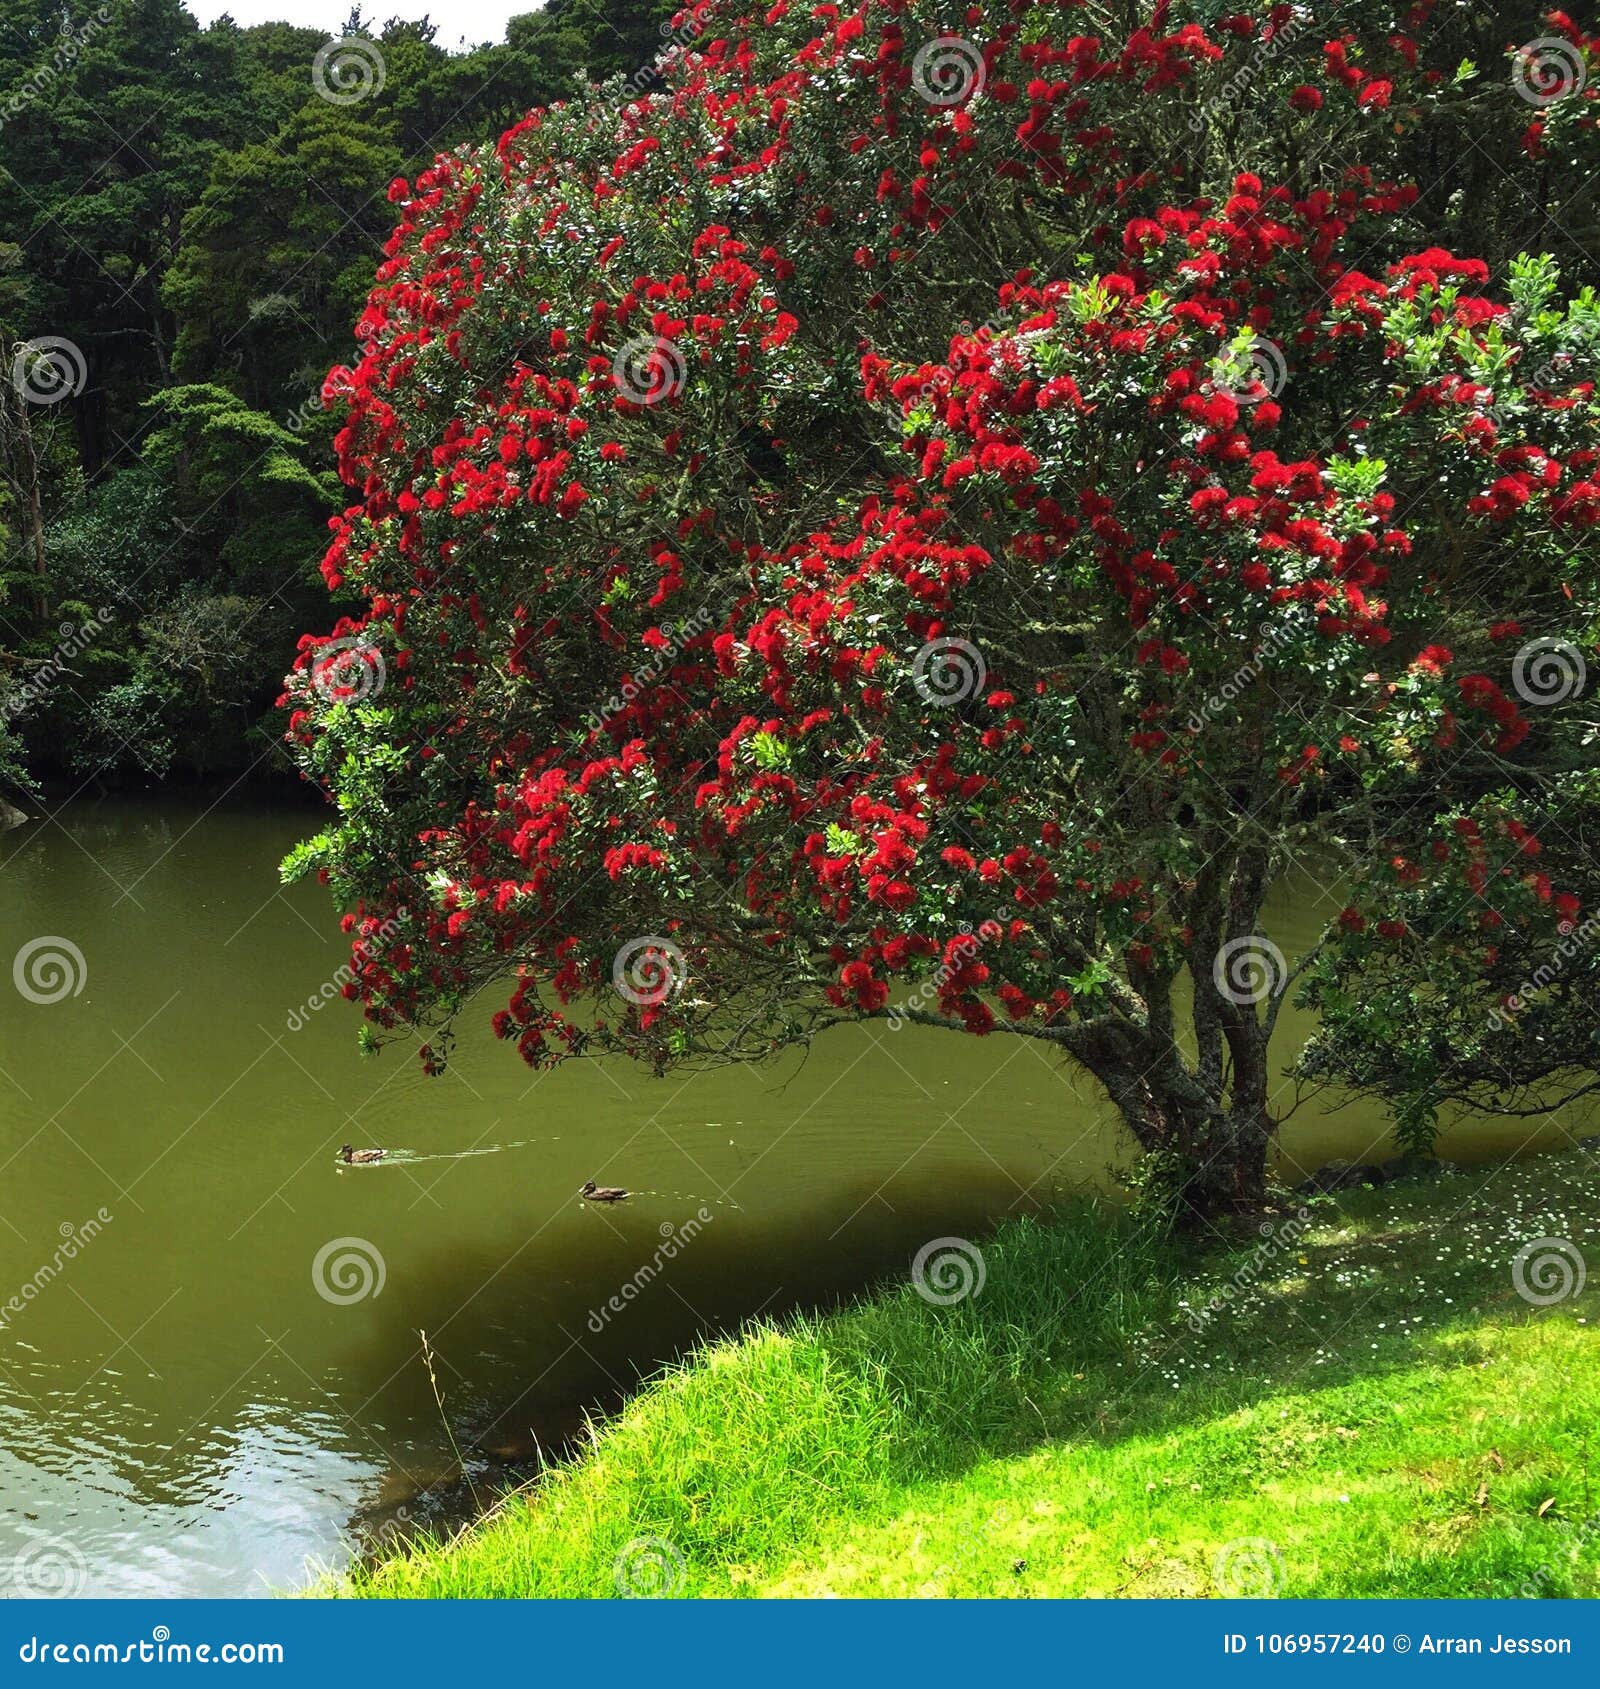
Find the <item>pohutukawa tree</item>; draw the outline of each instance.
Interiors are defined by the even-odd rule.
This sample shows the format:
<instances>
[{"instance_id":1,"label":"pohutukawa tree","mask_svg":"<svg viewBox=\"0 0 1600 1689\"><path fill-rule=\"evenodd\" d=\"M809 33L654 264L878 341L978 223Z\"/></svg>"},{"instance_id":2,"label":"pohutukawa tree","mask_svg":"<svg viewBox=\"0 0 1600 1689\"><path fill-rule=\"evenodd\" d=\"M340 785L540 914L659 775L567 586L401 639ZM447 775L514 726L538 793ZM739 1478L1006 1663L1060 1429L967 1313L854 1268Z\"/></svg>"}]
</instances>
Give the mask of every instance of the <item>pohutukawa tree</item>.
<instances>
[{"instance_id":1,"label":"pohutukawa tree","mask_svg":"<svg viewBox=\"0 0 1600 1689\"><path fill-rule=\"evenodd\" d=\"M337 392L350 411L337 445L355 501L336 522L324 574L363 611L303 644L287 693L290 741L340 817L288 865L329 883L355 940L355 996L375 1029L421 1028L432 1067L469 1002L532 1064L620 1051L654 1065L760 1058L839 1022L875 1016L1048 1042L1102 1083L1140 1145L1202 1212L1260 1195L1285 1063L1390 1097L1406 1139L1425 1143L1442 1103L1524 1107L1591 1083L1596 965L1579 937L1600 873L1586 855L1595 779L1584 688L1597 608L1600 310L1580 281L1597 141L1600 46L1563 16L1493 5L1118 3L776 5L763 16L712 0L681 21L665 92L631 102L596 90L392 187L400 218ZM1342 908L1312 952L1287 963L1262 929L1263 899L1296 864L1341 887ZM1306 1052L1267 1050L1282 1002L1297 991L1322 1012Z\"/></svg>"}]
</instances>

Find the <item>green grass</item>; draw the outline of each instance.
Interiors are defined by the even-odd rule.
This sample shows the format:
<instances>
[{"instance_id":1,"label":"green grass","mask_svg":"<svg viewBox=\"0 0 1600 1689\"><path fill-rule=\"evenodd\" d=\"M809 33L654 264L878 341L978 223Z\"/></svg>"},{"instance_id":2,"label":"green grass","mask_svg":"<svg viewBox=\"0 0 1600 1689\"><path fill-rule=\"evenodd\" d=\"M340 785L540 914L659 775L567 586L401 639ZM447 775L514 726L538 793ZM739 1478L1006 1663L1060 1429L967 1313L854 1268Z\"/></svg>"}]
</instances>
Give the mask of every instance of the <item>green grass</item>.
<instances>
[{"instance_id":1,"label":"green grass","mask_svg":"<svg viewBox=\"0 0 1600 1689\"><path fill-rule=\"evenodd\" d=\"M1596 1291L1534 1308L1512 1288L1512 1260L1526 1241L1564 1237L1600 1269L1600 1158L1582 1152L1313 1201L1275 1242L1253 1234L1201 1257L1106 1211L1012 1224L981 1244L987 1276L981 1293L947 1309L901 1286L846 1312L761 1326L705 1350L646 1389L596 1434L593 1448L453 1542L424 1544L331 1584L332 1593L366 1596L612 1596L629 1579L646 1588L654 1566L683 1595L1398 1595L1600 1594L1600 1346L1591 1323Z\"/></svg>"}]
</instances>

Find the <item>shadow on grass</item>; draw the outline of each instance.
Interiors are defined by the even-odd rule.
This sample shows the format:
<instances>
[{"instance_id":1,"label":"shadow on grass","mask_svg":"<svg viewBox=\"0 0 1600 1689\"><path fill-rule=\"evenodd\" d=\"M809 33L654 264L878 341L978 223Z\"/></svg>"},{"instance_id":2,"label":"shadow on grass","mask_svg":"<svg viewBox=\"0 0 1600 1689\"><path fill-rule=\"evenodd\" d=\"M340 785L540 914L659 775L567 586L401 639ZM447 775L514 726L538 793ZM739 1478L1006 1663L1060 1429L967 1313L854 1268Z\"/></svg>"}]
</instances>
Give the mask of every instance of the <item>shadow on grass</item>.
<instances>
[{"instance_id":1,"label":"shadow on grass","mask_svg":"<svg viewBox=\"0 0 1600 1689\"><path fill-rule=\"evenodd\" d=\"M1269 1260L1259 1235L1205 1255L1117 1212L1085 1204L1002 1226L970 1252L843 1311L747 1325L738 1339L712 1343L654 1382L596 1434L592 1449L461 1543L392 1562L375 1579L385 1594L603 1594L625 1587L639 1542L668 1543L683 1594L707 1579L754 1583L862 1520L889 1516L909 1488L953 1479L982 1463L1047 1447L1133 1449L1180 1432L1216 1430L1188 1487L1204 1491L1212 1475L1272 1469L1273 1429L1221 1424L1272 1397L1321 1393L1433 1365L1473 1365L1472 1327L1538 1317L1508 1286L1508 1263L1519 1242L1579 1223L1561 1205L1575 1197L1594 1211L1594 1168L1577 1157L1551 1157L1496 1171L1319 1200L1304 1231L1277 1232ZM1194 1330L1186 1314L1226 1287L1223 1310ZM946 1298L982 1274L982 1288L943 1305Z\"/></svg>"},{"instance_id":2,"label":"shadow on grass","mask_svg":"<svg viewBox=\"0 0 1600 1689\"><path fill-rule=\"evenodd\" d=\"M1497 1333L1548 1316L1512 1285L1514 1260L1533 1239L1577 1236L1594 1210L1596 1158L1561 1155L1443 1180L1345 1194L1277 1219L1271 1232L1195 1259L1128 1222L1008 1229L988 1244L990 1275L982 1297L948 1310L916 1310L901 1292L814 1335L843 1368L878 1378L904 1412L883 1476L904 1490L957 1479L973 1466L1053 1446L1107 1455L1090 1469L1132 1491L1163 1488L1196 1498L1186 1526L1282 1480L1307 1492L1351 1463L1364 1484L1395 1473L1419 1498L1403 1529L1416 1550L1403 1566L1349 1561L1300 1594L1572 1594L1572 1559L1600 1525L1587 1482L1588 1417L1566 1389L1540 1401L1540 1435L1532 1440L1512 1429L1519 1404L1508 1402L1502 1458L1494 1420L1428 1442L1406 1434L1451 1373L1473 1373L1502 1358ZM1159 1554L1122 1594L1215 1593L1208 1570ZM1496 1531L1484 1532L1491 1486L1497 1495ZM1139 1452L1150 1464L1136 1473L1118 1450ZM1569 1511L1549 1512L1559 1489ZM1162 1591L1170 1577L1192 1587ZM1545 1371L1560 1367L1553 1345Z\"/></svg>"},{"instance_id":3,"label":"shadow on grass","mask_svg":"<svg viewBox=\"0 0 1600 1689\"><path fill-rule=\"evenodd\" d=\"M1559 1196L1563 1175L1593 1171L1569 1156L1445 1179L1318 1199L1277 1217L1271 1233L1203 1252L1111 1211L1084 1206L1008 1226L982 1245L988 1274L982 1294L947 1308L931 1307L906 1286L807 1332L838 1366L882 1382L904 1410L896 1476L910 1482L958 1471L977 1458L1023 1452L1044 1440L1149 1436L1228 1413L1279 1393L1324 1390L1413 1368L1448 1344L1453 1365L1478 1359L1465 1333L1489 1313L1507 1323L1539 1315L1511 1284L1511 1262L1520 1242L1541 1234L1522 1218L1530 1182Z\"/></svg>"}]
</instances>

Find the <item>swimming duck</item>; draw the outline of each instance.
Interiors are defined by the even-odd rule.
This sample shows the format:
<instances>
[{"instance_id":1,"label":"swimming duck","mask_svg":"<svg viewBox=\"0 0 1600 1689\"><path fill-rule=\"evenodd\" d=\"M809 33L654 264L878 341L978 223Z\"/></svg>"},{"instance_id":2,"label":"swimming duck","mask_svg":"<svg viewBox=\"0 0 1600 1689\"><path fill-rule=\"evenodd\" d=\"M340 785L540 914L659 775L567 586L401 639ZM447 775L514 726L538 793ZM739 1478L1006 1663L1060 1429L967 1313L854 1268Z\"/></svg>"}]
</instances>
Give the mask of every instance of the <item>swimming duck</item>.
<instances>
[{"instance_id":1,"label":"swimming duck","mask_svg":"<svg viewBox=\"0 0 1600 1689\"><path fill-rule=\"evenodd\" d=\"M592 1179L585 1182L580 1192L584 1199L596 1202L615 1202L627 1199L629 1193L626 1189L618 1187L598 1187Z\"/></svg>"},{"instance_id":2,"label":"swimming duck","mask_svg":"<svg viewBox=\"0 0 1600 1689\"><path fill-rule=\"evenodd\" d=\"M354 1149L349 1143L342 1145L339 1154L341 1161L347 1164L366 1164L378 1162L385 1158L387 1151L381 1148Z\"/></svg>"}]
</instances>

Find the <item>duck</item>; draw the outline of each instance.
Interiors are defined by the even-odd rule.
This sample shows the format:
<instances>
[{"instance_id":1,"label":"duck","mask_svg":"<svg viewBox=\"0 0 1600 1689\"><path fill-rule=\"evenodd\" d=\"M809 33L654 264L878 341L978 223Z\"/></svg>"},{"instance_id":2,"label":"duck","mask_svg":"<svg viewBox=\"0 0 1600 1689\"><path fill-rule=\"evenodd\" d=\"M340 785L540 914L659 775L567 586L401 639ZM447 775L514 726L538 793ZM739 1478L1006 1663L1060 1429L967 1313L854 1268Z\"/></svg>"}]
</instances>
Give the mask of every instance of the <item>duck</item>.
<instances>
[{"instance_id":1,"label":"duck","mask_svg":"<svg viewBox=\"0 0 1600 1689\"><path fill-rule=\"evenodd\" d=\"M592 1179L585 1182L579 1194L582 1198L595 1202L615 1202L627 1199L630 1193L626 1189L618 1187L598 1187Z\"/></svg>"},{"instance_id":2,"label":"duck","mask_svg":"<svg viewBox=\"0 0 1600 1689\"><path fill-rule=\"evenodd\" d=\"M342 1146L339 1152L339 1159L346 1164L368 1164L380 1161L386 1157L387 1151L381 1148L354 1149L348 1142Z\"/></svg>"}]
</instances>

